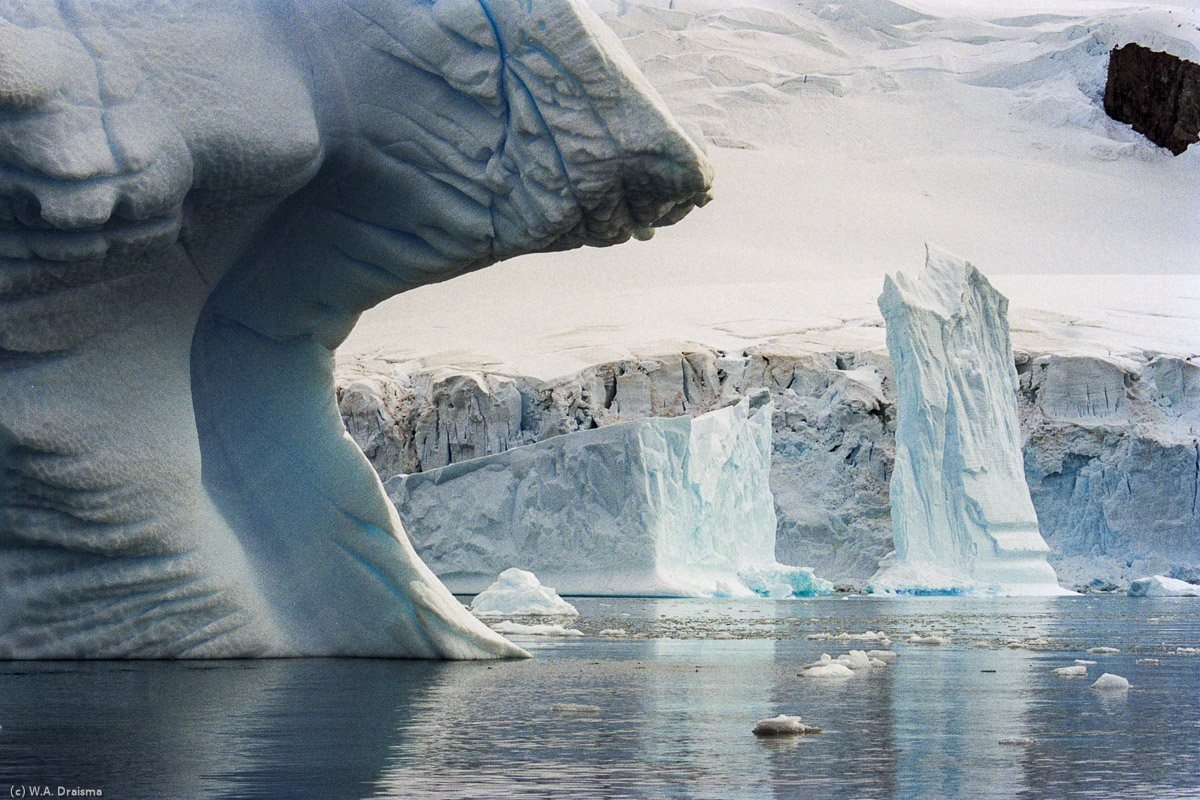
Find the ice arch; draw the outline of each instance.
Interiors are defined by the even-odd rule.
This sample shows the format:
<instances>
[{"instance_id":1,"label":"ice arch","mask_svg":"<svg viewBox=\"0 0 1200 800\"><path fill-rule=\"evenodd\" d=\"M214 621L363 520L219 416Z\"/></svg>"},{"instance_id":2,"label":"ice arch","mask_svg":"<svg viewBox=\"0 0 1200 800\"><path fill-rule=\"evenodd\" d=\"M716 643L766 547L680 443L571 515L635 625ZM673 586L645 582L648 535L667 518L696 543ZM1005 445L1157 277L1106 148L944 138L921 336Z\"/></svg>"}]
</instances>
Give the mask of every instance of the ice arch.
<instances>
[{"instance_id":1,"label":"ice arch","mask_svg":"<svg viewBox=\"0 0 1200 800\"><path fill-rule=\"evenodd\" d=\"M345 655L481 658L523 654L469 616L416 557L371 467L343 431L332 392L332 353L364 310L388 296L527 252L620 242L646 226L669 224L706 199L711 170L601 23L574 0L267 0L231 4L0 0L0 657L175 657Z\"/></svg>"}]
</instances>

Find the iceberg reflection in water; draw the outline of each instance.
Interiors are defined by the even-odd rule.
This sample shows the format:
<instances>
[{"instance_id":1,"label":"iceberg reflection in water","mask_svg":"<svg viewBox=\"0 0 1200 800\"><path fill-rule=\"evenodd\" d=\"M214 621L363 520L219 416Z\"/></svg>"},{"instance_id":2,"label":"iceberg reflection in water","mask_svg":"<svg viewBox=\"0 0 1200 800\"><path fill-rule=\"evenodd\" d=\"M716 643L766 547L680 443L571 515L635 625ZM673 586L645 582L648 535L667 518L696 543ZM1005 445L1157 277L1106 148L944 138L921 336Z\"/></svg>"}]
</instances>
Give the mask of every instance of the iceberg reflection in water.
<instances>
[{"instance_id":1,"label":"iceberg reflection in water","mask_svg":"<svg viewBox=\"0 0 1200 800\"><path fill-rule=\"evenodd\" d=\"M1176 651L1200 643L1196 599L1083 598L822 598L791 601L577 598L582 639L517 638L536 658L521 662L454 663L352 659L201 662L9 662L0 665L0 772L6 782L102 788L106 797L530 797L589 796L774 798L811 797L1186 797L1199 793L1200 656ZM837 681L801 678L802 664L874 644L846 637L885 630L899 656L891 665ZM755 719L793 713L824 731L818 735L766 742L750 734ZM1133 689L1111 696L1088 687L1104 671L1129 677ZM1093 660L1087 680L1067 680L1050 672L1077 659ZM911 644L912 634L943 635L948 644ZM1088 654L1097 646L1116 647L1119 654Z\"/></svg>"}]
</instances>

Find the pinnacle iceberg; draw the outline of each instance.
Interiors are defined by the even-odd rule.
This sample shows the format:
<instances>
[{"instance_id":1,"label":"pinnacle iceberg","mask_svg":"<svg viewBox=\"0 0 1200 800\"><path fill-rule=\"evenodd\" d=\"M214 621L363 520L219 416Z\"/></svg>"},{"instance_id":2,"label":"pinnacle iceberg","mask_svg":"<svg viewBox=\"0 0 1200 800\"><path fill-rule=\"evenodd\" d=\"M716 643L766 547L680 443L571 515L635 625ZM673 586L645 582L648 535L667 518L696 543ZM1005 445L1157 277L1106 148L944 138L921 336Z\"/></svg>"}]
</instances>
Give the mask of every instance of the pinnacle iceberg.
<instances>
[{"instance_id":1,"label":"pinnacle iceberg","mask_svg":"<svg viewBox=\"0 0 1200 800\"><path fill-rule=\"evenodd\" d=\"M1041 535L1024 475L1015 395L1016 379L1007 318L1008 302L975 267L947 253L929 247L925 269L915 281L902 274L886 278L879 304L887 326L887 346L893 363L898 395L895 466L890 487L895 552L870 581L871 591L914 593L995 593L1019 595L1064 594L1046 557L1049 549Z\"/></svg>"}]
</instances>

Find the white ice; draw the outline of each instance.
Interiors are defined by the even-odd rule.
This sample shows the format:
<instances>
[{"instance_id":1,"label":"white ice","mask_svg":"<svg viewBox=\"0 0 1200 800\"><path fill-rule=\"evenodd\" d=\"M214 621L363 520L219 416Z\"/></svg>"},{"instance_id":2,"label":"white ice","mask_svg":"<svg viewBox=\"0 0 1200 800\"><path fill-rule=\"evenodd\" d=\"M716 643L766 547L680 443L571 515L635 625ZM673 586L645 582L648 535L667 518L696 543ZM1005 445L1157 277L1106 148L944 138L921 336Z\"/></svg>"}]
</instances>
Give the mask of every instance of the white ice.
<instances>
[{"instance_id":1,"label":"white ice","mask_svg":"<svg viewBox=\"0 0 1200 800\"><path fill-rule=\"evenodd\" d=\"M1127 594L1132 597L1200 597L1200 585L1159 575L1137 579L1131 582Z\"/></svg>"},{"instance_id":2,"label":"white ice","mask_svg":"<svg viewBox=\"0 0 1200 800\"><path fill-rule=\"evenodd\" d=\"M1087 673L1087 666L1077 664L1069 666L1052 669L1053 673L1061 677L1086 677Z\"/></svg>"},{"instance_id":3,"label":"white ice","mask_svg":"<svg viewBox=\"0 0 1200 800\"><path fill-rule=\"evenodd\" d=\"M1063 595L1046 557L1049 549L1038 530L1038 522L1025 480L1015 393L1017 381L1007 319L1008 302L973 265L930 247L924 269L915 281L902 273L886 278L879 304L887 325L887 343L897 386L898 408L895 463L890 488L895 557L872 578L868 587L877 592L930 593L981 592L1020 595Z\"/></svg>"},{"instance_id":4,"label":"white ice","mask_svg":"<svg viewBox=\"0 0 1200 800\"><path fill-rule=\"evenodd\" d=\"M1128 680L1124 677L1109 673L1104 673L1092 684L1091 688L1102 691L1121 691L1128 690L1131 686Z\"/></svg>"},{"instance_id":5,"label":"white ice","mask_svg":"<svg viewBox=\"0 0 1200 800\"><path fill-rule=\"evenodd\" d=\"M765 392L696 418L648 419L563 435L543 442L389 481L387 488L422 559L456 592L478 591L498 570L515 563L529 568L566 595L737 596L822 593L833 588L810 571L775 562L776 517L769 482L771 451L771 407Z\"/></svg>"},{"instance_id":6,"label":"white ice","mask_svg":"<svg viewBox=\"0 0 1200 800\"><path fill-rule=\"evenodd\" d=\"M753 733L758 736L774 736L819 733L820 729L803 723L800 716L789 716L781 713L775 717L757 720L754 726Z\"/></svg>"},{"instance_id":7,"label":"white ice","mask_svg":"<svg viewBox=\"0 0 1200 800\"><path fill-rule=\"evenodd\" d=\"M554 588L542 585L534 573L510 567L499 574L496 580L473 599L470 605L471 612L479 617L502 616L577 616L579 611L575 607L561 598Z\"/></svg>"}]
</instances>

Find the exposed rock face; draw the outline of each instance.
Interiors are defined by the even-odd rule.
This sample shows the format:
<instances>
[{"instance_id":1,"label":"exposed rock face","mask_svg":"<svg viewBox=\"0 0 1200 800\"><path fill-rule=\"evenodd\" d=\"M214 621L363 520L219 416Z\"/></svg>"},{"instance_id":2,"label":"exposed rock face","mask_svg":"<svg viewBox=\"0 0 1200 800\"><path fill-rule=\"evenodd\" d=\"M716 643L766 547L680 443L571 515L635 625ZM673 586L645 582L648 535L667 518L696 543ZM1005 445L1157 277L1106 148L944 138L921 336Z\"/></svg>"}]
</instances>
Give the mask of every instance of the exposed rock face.
<instances>
[{"instance_id":1,"label":"exposed rock face","mask_svg":"<svg viewBox=\"0 0 1200 800\"><path fill-rule=\"evenodd\" d=\"M1127 123L1155 143L1179 155L1200 138L1200 65L1167 53L1154 51L1133 43L1112 50L1104 96L1104 109L1113 119Z\"/></svg>"}]
</instances>

